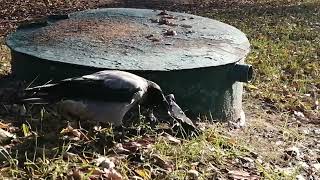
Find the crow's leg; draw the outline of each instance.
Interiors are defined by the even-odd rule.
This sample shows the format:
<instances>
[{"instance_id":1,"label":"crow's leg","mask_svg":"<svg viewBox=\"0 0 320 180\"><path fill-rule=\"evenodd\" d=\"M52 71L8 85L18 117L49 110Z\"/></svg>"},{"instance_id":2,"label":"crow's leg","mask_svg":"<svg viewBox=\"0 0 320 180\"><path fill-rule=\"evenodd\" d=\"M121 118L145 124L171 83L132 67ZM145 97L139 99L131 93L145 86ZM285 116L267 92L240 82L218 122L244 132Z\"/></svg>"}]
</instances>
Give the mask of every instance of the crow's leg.
<instances>
[{"instance_id":1,"label":"crow's leg","mask_svg":"<svg viewBox=\"0 0 320 180\"><path fill-rule=\"evenodd\" d=\"M125 140L126 134L126 127L122 125L114 127L113 127L115 138L116 139L120 141L121 142L123 142Z\"/></svg>"},{"instance_id":2,"label":"crow's leg","mask_svg":"<svg viewBox=\"0 0 320 180\"><path fill-rule=\"evenodd\" d=\"M122 125L120 126L121 132L120 141L123 141L125 139L126 135L126 128Z\"/></svg>"},{"instance_id":3,"label":"crow's leg","mask_svg":"<svg viewBox=\"0 0 320 180\"><path fill-rule=\"evenodd\" d=\"M158 119L154 116L153 109L148 109L146 119L150 122L150 126L151 128L155 128L156 124L157 121L158 123Z\"/></svg>"}]
</instances>

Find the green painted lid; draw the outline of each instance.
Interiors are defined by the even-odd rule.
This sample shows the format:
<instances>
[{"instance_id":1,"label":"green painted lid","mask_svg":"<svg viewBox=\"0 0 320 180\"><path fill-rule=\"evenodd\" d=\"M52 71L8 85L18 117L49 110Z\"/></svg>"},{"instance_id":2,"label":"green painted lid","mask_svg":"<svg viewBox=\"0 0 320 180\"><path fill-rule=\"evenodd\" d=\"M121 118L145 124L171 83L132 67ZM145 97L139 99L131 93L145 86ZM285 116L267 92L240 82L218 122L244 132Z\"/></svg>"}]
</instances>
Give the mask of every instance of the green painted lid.
<instances>
[{"instance_id":1,"label":"green painted lid","mask_svg":"<svg viewBox=\"0 0 320 180\"><path fill-rule=\"evenodd\" d=\"M19 27L17 31L9 35L7 39L8 46L15 51L27 54L42 59L92 67L125 70L143 70L162 71L186 69L224 65L237 62L245 57L249 51L250 46L245 34L234 27L211 19L183 13L167 12L143 9L112 8L76 12L65 16L52 16L43 21Z\"/></svg>"}]
</instances>

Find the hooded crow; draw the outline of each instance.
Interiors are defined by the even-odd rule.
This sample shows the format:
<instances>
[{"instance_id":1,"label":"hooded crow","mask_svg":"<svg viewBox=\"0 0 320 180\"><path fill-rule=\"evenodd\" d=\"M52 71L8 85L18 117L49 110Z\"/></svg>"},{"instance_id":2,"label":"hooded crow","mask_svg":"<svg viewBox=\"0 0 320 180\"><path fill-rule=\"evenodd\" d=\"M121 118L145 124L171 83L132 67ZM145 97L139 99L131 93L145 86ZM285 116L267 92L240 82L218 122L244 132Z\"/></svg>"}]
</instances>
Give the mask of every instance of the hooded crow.
<instances>
[{"instance_id":1,"label":"hooded crow","mask_svg":"<svg viewBox=\"0 0 320 180\"><path fill-rule=\"evenodd\" d=\"M32 104L57 103L59 111L64 115L69 115L83 119L88 119L100 122L107 122L116 126L121 126L125 114L133 107L138 104L140 104L152 109L156 107L162 107L168 110L169 106L163 93L159 85L153 82L141 77L128 72L113 70L107 70L80 77L66 79L59 82L25 89L26 97L23 102Z\"/></svg>"}]
</instances>

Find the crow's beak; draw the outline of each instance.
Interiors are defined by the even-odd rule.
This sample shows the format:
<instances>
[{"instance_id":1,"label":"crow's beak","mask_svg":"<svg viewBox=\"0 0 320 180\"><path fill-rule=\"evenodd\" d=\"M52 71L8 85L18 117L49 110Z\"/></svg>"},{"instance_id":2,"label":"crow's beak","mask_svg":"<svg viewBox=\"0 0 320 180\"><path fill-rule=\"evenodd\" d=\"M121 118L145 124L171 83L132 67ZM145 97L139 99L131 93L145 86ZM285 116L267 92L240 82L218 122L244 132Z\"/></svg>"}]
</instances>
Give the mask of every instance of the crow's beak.
<instances>
[{"instance_id":1,"label":"crow's beak","mask_svg":"<svg viewBox=\"0 0 320 180\"><path fill-rule=\"evenodd\" d=\"M171 110L172 112L171 107L168 101L164 98L162 103L164 108L167 112L170 117L171 115Z\"/></svg>"}]
</instances>

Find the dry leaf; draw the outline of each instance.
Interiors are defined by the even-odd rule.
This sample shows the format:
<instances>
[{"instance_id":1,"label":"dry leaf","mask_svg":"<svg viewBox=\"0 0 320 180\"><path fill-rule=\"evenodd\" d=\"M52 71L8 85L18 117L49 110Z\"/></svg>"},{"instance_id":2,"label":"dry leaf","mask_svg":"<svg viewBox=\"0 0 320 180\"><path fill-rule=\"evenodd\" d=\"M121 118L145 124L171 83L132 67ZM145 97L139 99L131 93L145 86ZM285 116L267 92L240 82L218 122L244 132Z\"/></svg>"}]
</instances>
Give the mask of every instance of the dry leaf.
<instances>
[{"instance_id":1,"label":"dry leaf","mask_svg":"<svg viewBox=\"0 0 320 180\"><path fill-rule=\"evenodd\" d=\"M103 176L108 179L115 180L122 180L123 178L116 170L112 169L104 169L105 173Z\"/></svg>"},{"instance_id":2,"label":"dry leaf","mask_svg":"<svg viewBox=\"0 0 320 180\"><path fill-rule=\"evenodd\" d=\"M140 169L135 169L135 172L141 177L145 180L147 179L151 179L151 172L149 170L142 168L138 168Z\"/></svg>"},{"instance_id":3,"label":"dry leaf","mask_svg":"<svg viewBox=\"0 0 320 180\"><path fill-rule=\"evenodd\" d=\"M66 160L77 159L78 155L73 153L68 152L64 152L66 153L63 153L63 159Z\"/></svg>"},{"instance_id":4,"label":"dry leaf","mask_svg":"<svg viewBox=\"0 0 320 180\"><path fill-rule=\"evenodd\" d=\"M228 173L229 177L235 180L258 180L259 178L259 177L255 175L251 175L250 173L243 171L237 170L233 170L235 171L229 171Z\"/></svg>"},{"instance_id":5,"label":"dry leaf","mask_svg":"<svg viewBox=\"0 0 320 180\"><path fill-rule=\"evenodd\" d=\"M16 136L15 135L0 128L0 140L1 144L3 142L9 141L16 138Z\"/></svg>"},{"instance_id":6,"label":"dry leaf","mask_svg":"<svg viewBox=\"0 0 320 180\"><path fill-rule=\"evenodd\" d=\"M233 144L231 145L236 145L237 141L233 138L229 138L231 139L228 139L228 143Z\"/></svg>"},{"instance_id":7,"label":"dry leaf","mask_svg":"<svg viewBox=\"0 0 320 180\"><path fill-rule=\"evenodd\" d=\"M199 176L199 172L196 170L189 170L188 172L188 176L193 179L197 179Z\"/></svg>"},{"instance_id":8,"label":"dry leaf","mask_svg":"<svg viewBox=\"0 0 320 180\"><path fill-rule=\"evenodd\" d=\"M67 179L77 180L81 180L83 176L83 173L78 169L74 169L70 171L67 176L69 178Z\"/></svg>"},{"instance_id":9,"label":"dry leaf","mask_svg":"<svg viewBox=\"0 0 320 180\"><path fill-rule=\"evenodd\" d=\"M142 146L142 145L136 142L130 142L122 144L123 148L129 151L130 152L135 152L141 148Z\"/></svg>"},{"instance_id":10,"label":"dry leaf","mask_svg":"<svg viewBox=\"0 0 320 180\"><path fill-rule=\"evenodd\" d=\"M106 172L97 168L93 168L95 169L91 169L89 170L91 171L87 172L91 174L89 177L90 180L98 180L102 179L102 177L105 173Z\"/></svg>"},{"instance_id":11,"label":"dry leaf","mask_svg":"<svg viewBox=\"0 0 320 180\"><path fill-rule=\"evenodd\" d=\"M172 144L181 144L181 140L178 139L174 137L167 133L164 133L163 136L167 138Z\"/></svg>"},{"instance_id":12,"label":"dry leaf","mask_svg":"<svg viewBox=\"0 0 320 180\"><path fill-rule=\"evenodd\" d=\"M144 138L142 139L136 140L121 144L117 144L117 150L121 152L121 151L125 153L130 152L135 152L139 150L140 149L147 149L151 148L151 144L155 143L154 142L154 139L148 138Z\"/></svg>"},{"instance_id":13,"label":"dry leaf","mask_svg":"<svg viewBox=\"0 0 320 180\"><path fill-rule=\"evenodd\" d=\"M90 170L93 176L94 175L103 175L105 172L104 171L99 169L100 168L93 168L95 169L90 169Z\"/></svg>"},{"instance_id":14,"label":"dry leaf","mask_svg":"<svg viewBox=\"0 0 320 180\"><path fill-rule=\"evenodd\" d=\"M80 140L86 140L86 141L90 139L82 132L81 131L80 129L75 129L69 125L67 126L69 127L67 127L63 129L62 129L60 133L65 135L71 140L77 141Z\"/></svg>"},{"instance_id":15,"label":"dry leaf","mask_svg":"<svg viewBox=\"0 0 320 180\"><path fill-rule=\"evenodd\" d=\"M143 147L147 148L152 144L155 142L154 138L148 137L144 137L141 139L136 140L136 142L137 142L143 146Z\"/></svg>"},{"instance_id":16,"label":"dry leaf","mask_svg":"<svg viewBox=\"0 0 320 180\"><path fill-rule=\"evenodd\" d=\"M72 132L73 129L74 131L74 128L70 126L67 127L63 129L62 129L60 133L62 134L66 134Z\"/></svg>"},{"instance_id":17,"label":"dry leaf","mask_svg":"<svg viewBox=\"0 0 320 180\"><path fill-rule=\"evenodd\" d=\"M6 124L2 122L0 122L0 128L3 129L8 130L10 127L11 123Z\"/></svg>"},{"instance_id":18,"label":"dry leaf","mask_svg":"<svg viewBox=\"0 0 320 180\"><path fill-rule=\"evenodd\" d=\"M131 176L132 180L144 180L144 179L138 176L132 176L132 178Z\"/></svg>"},{"instance_id":19,"label":"dry leaf","mask_svg":"<svg viewBox=\"0 0 320 180\"><path fill-rule=\"evenodd\" d=\"M251 84L246 84L246 86L245 87L252 90L258 90L258 87L255 86Z\"/></svg>"},{"instance_id":20,"label":"dry leaf","mask_svg":"<svg viewBox=\"0 0 320 180\"><path fill-rule=\"evenodd\" d=\"M173 171L173 166L171 162L163 160L159 155L152 155L152 159L154 164L165 170L170 171L170 172Z\"/></svg>"},{"instance_id":21,"label":"dry leaf","mask_svg":"<svg viewBox=\"0 0 320 180\"><path fill-rule=\"evenodd\" d=\"M107 169L112 169L116 166L115 165L109 158L104 156L102 156L98 157L97 159L95 159L92 161L95 165L104 169L106 168Z\"/></svg>"},{"instance_id":22,"label":"dry leaf","mask_svg":"<svg viewBox=\"0 0 320 180\"><path fill-rule=\"evenodd\" d=\"M113 149L115 152L115 153L120 154L128 154L131 152L127 149L123 148L123 145L120 143L118 143L118 145L117 143Z\"/></svg>"}]
</instances>

